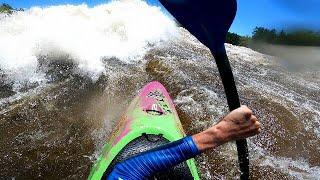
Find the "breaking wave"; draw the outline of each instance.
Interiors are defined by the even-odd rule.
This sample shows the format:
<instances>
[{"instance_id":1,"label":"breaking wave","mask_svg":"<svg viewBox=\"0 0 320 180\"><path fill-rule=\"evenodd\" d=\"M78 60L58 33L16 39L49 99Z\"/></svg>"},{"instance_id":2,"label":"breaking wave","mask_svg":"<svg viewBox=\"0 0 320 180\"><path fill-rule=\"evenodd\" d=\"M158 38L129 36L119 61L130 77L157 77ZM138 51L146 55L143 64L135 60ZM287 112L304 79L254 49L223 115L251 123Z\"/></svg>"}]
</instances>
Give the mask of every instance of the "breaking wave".
<instances>
[{"instance_id":1,"label":"breaking wave","mask_svg":"<svg viewBox=\"0 0 320 180\"><path fill-rule=\"evenodd\" d=\"M131 1L114 1L107 4L97 6L90 8L85 4L76 6L70 5L53 6L44 8L36 7L27 10L23 12L17 12L12 15L1 17L0 22L0 72L6 76L8 81L15 81L18 86L25 82L33 83L46 81L45 73L42 66L47 65L52 61L70 61L78 67L79 73L87 74L95 80L99 77L100 74L105 72L103 58L115 57L127 62L133 61L143 57L148 48L157 44L158 42L165 41L177 35L175 23L168 17L162 13L159 7L149 6L146 2L137 0Z\"/></svg>"}]
</instances>

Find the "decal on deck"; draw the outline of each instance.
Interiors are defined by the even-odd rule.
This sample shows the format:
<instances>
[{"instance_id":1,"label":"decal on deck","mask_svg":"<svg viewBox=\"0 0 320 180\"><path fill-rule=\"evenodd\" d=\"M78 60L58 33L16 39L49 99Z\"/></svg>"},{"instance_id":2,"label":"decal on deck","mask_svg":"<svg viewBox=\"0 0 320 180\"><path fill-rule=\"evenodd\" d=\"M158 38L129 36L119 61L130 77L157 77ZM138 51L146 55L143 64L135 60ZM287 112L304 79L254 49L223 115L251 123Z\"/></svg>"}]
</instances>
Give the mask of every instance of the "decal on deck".
<instances>
[{"instance_id":1,"label":"decal on deck","mask_svg":"<svg viewBox=\"0 0 320 180\"><path fill-rule=\"evenodd\" d=\"M165 97L162 92L156 89L152 91L147 94L147 98L151 98L155 100L155 102L150 106L146 109L144 110L147 112L151 114L160 115L167 114L167 113L171 114L172 112L169 107L168 102L165 101Z\"/></svg>"}]
</instances>

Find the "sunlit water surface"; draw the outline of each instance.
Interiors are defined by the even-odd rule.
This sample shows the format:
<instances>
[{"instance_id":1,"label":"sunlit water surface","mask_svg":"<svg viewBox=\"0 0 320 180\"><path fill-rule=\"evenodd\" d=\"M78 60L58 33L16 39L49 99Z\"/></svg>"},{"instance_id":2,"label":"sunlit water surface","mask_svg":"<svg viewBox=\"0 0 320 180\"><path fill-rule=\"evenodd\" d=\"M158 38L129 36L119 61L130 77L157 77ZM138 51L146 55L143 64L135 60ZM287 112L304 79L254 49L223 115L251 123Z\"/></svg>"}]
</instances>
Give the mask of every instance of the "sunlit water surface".
<instances>
[{"instance_id":1,"label":"sunlit water surface","mask_svg":"<svg viewBox=\"0 0 320 180\"><path fill-rule=\"evenodd\" d=\"M1 179L33 179L50 178L85 179L119 117L139 90L147 83L153 80L159 81L165 85L173 99L186 132L192 134L210 127L228 112L224 92L214 60L209 51L184 29L176 27L173 21L162 13L159 8L150 6L143 2L134 0L115 2L90 8L85 5L77 6L59 6L44 8L35 8L8 16L1 15L0 22L0 168ZM262 123L262 134L249 139L251 172L252 179L318 179L320 175L320 69L306 69L296 72L289 69L281 63L281 59L258 53L250 49L226 44L228 54L232 64L242 104L249 105ZM237 153L234 143L229 143L196 158L202 179L238 179Z\"/></svg>"}]
</instances>

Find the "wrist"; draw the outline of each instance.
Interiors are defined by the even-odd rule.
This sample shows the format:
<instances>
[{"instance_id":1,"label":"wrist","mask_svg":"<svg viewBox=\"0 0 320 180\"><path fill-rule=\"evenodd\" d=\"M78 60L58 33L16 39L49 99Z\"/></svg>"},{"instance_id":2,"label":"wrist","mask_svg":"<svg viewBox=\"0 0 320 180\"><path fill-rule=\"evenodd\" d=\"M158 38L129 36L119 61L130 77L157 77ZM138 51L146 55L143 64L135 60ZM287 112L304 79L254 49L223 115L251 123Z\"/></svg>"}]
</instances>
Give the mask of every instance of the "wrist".
<instances>
[{"instance_id":1,"label":"wrist","mask_svg":"<svg viewBox=\"0 0 320 180\"><path fill-rule=\"evenodd\" d=\"M214 126L204 131L194 135L192 137L195 143L199 150L199 151L203 151L214 148L222 144L219 137L219 130L215 127L217 126Z\"/></svg>"}]
</instances>

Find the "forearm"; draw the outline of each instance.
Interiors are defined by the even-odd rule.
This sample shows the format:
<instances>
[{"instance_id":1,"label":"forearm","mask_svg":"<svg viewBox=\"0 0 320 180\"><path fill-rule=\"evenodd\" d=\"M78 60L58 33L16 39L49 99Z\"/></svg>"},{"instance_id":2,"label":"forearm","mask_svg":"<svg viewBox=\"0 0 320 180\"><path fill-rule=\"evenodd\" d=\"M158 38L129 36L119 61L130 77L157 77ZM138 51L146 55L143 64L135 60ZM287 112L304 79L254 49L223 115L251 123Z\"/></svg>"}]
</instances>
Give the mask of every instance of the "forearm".
<instances>
[{"instance_id":1,"label":"forearm","mask_svg":"<svg viewBox=\"0 0 320 180\"><path fill-rule=\"evenodd\" d=\"M224 142L221 138L221 134L219 134L219 131L216 126L214 126L204 131L194 135L192 137L195 143L199 150L200 151L202 152L206 150L215 148L220 145Z\"/></svg>"}]
</instances>

